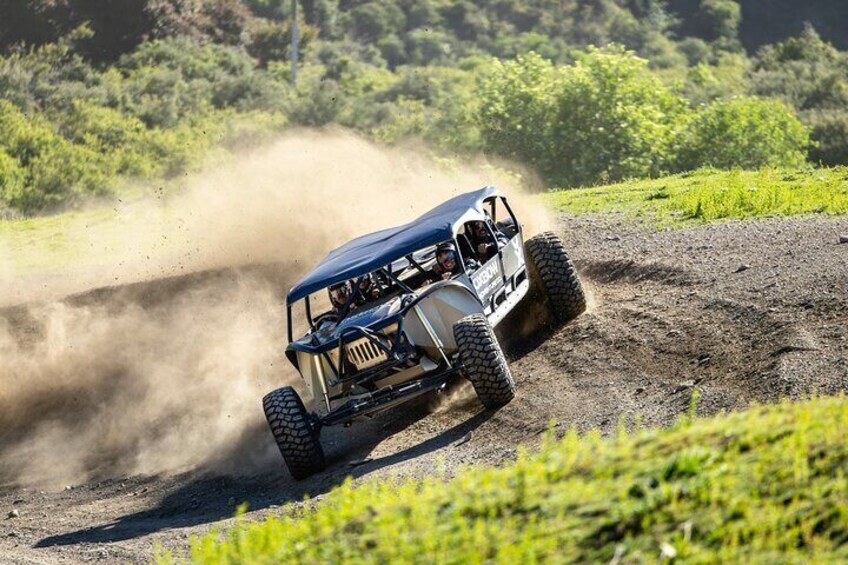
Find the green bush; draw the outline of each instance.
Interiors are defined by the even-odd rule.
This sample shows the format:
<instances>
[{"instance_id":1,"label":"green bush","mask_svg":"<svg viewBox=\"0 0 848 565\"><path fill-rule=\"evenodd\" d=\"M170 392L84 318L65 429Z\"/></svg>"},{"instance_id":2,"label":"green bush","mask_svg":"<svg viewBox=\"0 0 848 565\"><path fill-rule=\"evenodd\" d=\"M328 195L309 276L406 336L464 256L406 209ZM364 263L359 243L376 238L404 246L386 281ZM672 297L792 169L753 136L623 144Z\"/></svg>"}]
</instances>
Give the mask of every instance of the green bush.
<instances>
[{"instance_id":1,"label":"green bush","mask_svg":"<svg viewBox=\"0 0 848 565\"><path fill-rule=\"evenodd\" d=\"M124 95L123 106L128 113L139 118L149 127L174 127L187 116L207 111L212 106L209 97L209 83L205 81L186 81L179 70L155 66L149 66L134 70L124 82Z\"/></svg>"},{"instance_id":2,"label":"green bush","mask_svg":"<svg viewBox=\"0 0 848 565\"><path fill-rule=\"evenodd\" d=\"M700 28L700 36L710 41L736 41L738 36L738 30L742 17L740 4L734 0L702 0L699 14L696 20Z\"/></svg>"},{"instance_id":3,"label":"green bush","mask_svg":"<svg viewBox=\"0 0 848 565\"><path fill-rule=\"evenodd\" d=\"M689 170L703 166L756 168L767 165L795 166L801 163L810 141L808 132L791 109L779 101L745 97L718 101L694 113L680 96L665 86L648 69L645 61L624 50L590 50L573 65L560 68L532 53L507 63L495 62L481 92L480 126L485 147L493 153L534 165L552 185L574 186L639 177L653 176L671 170ZM720 66L699 65L690 72L689 88L698 88L701 96L710 99L742 88L740 82L745 66L724 57ZM833 139L839 139L838 126L833 126Z\"/></svg>"},{"instance_id":4,"label":"green bush","mask_svg":"<svg viewBox=\"0 0 848 565\"><path fill-rule=\"evenodd\" d=\"M720 54L709 63L699 63L687 69L683 90L684 97L693 104L704 104L717 99L728 98L745 95L749 87L747 76L749 69L748 59L743 55L724 52Z\"/></svg>"},{"instance_id":5,"label":"green bush","mask_svg":"<svg viewBox=\"0 0 848 565\"><path fill-rule=\"evenodd\" d=\"M553 120L554 92L557 87L557 72L553 64L533 53L509 61L493 61L488 75L482 84L480 95L482 102L479 119L481 133L485 148L490 152L512 159L520 160L553 177L555 145L552 129L556 125Z\"/></svg>"},{"instance_id":6,"label":"green bush","mask_svg":"<svg viewBox=\"0 0 848 565\"><path fill-rule=\"evenodd\" d=\"M403 11L398 5L398 3L387 0L370 0L356 6L351 11L346 13L344 18L346 23L343 27L351 30L354 37L366 41L376 41L384 36L403 31L406 21L406 17Z\"/></svg>"},{"instance_id":7,"label":"green bush","mask_svg":"<svg viewBox=\"0 0 848 565\"><path fill-rule=\"evenodd\" d=\"M574 65L557 68L534 53L506 63L494 62L492 71L481 92L482 103L480 125L485 145L491 152L533 164L551 183L574 186L637 176L649 176L665 170L673 159L671 142L678 124L686 113L685 103L649 72L646 61L620 49L608 50L591 50Z\"/></svg>"},{"instance_id":8,"label":"green bush","mask_svg":"<svg viewBox=\"0 0 848 565\"><path fill-rule=\"evenodd\" d=\"M143 122L132 116L126 116L114 109L97 105L79 100L74 100L68 112L57 112L53 117L53 122L57 124L59 133L66 139L76 144L84 146L110 158L117 174L136 176L145 176L155 174L159 165L144 149L149 133Z\"/></svg>"},{"instance_id":9,"label":"green bush","mask_svg":"<svg viewBox=\"0 0 848 565\"><path fill-rule=\"evenodd\" d=\"M262 67L266 67L270 61L284 60L290 57L290 49L292 37L290 23L264 22L255 25L251 32L251 41L248 47L248 52L257 59Z\"/></svg>"},{"instance_id":10,"label":"green bush","mask_svg":"<svg viewBox=\"0 0 848 565\"><path fill-rule=\"evenodd\" d=\"M809 132L799 121L792 110L780 101L745 97L715 102L701 110L689 123L678 139L678 153L675 165L678 170L690 170L704 166L723 168L739 167L753 169L769 165L782 166L796 166L804 162L806 150L810 142Z\"/></svg>"},{"instance_id":11,"label":"green bush","mask_svg":"<svg viewBox=\"0 0 848 565\"><path fill-rule=\"evenodd\" d=\"M755 57L750 89L753 94L778 98L798 109L800 120L812 128L812 137L815 142L810 148L809 157L812 161L827 164L848 164L848 136L846 136L845 117L848 106L848 54L839 51L830 44L822 40L812 27L807 26L801 34L774 45L763 48Z\"/></svg>"},{"instance_id":12,"label":"green bush","mask_svg":"<svg viewBox=\"0 0 848 565\"><path fill-rule=\"evenodd\" d=\"M0 148L0 202L7 204L20 201L23 195L26 185L26 171L15 158L11 156L2 148Z\"/></svg>"},{"instance_id":13,"label":"green bush","mask_svg":"<svg viewBox=\"0 0 848 565\"><path fill-rule=\"evenodd\" d=\"M171 177L190 171L198 170L202 164L205 153L214 146L216 142L222 138L225 124L214 112L203 116L195 116L180 122L177 126L170 128L152 128L145 140L143 151L157 164L156 175Z\"/></svg>"},{"instance_id":14,"label":"green bush","mask_svg":"<svg viewBox=\"0 0 848 565\"><path fill-rule=\"evenodd\" d=\"M221 138L213 140L216 144L233 152L242 151L259 146L270 141L276 136L282 133L289 122L284 114L259 111L241 112L228 111L228 115L213 118L224 126L219 134Z\"/></svg>"},{"instance_id":15,"label":"green bush","mask_svg":"<svg viewBox=\"0 0 848 565\"><path fill-rule=\"evenodd\" d=\"M848 55L837 50L831 45L823 41L811 27L807 27L799 36L788 39L784 42L763 48L754 60L754 67L751 77L751 93L763 96L779 98L801 110L832 108L845 108L848 103Z\"/></svg>"},{"instance_id":16,"label":"green bush","mask_svg":"<svg viewBox=\"0 0 848 565\"><path fill-rule=\"evenodd\" d=\"M213 147L234 150L268 140L285 126L292 96L282 74L258 69L251 57L238 48L202 44L189 38L150 41L122 58L116 66L97 71L71 52L66 44L48 45L0 59L0 92L6 100L0 106L0 150L4 156L1 192L4 210L10 207L29 214L75 205L90 197L110 193L120 177L158 178L177 175L198 168Z\"/></svg>"},{"instance_id":17,"label":"green bush","mask_svg":"<svg viewBox=\"0 0 848 565\"><path fill-rule=\"evenodd\" d=\"M150 67L174 70L186 81L200 79L212 82L223 76L239 76L252 72L254 65L253 60L242 50L226 46L205 43L186 37L149 41L142 44L134 51L122 57L119 61L117 67L129 75L136 71Z\"/></svg>"},{"instance_id":18,"label":"green bush","mask_svg":"<svg viewBox=\"0 0 848 565\"><path fill-rule=\"evenodd\" d=\"M273 79L268 73L259 74L253 74L235 77L223 77L212 85L209 92L211 105L218 109L232 109L247 112L256 110L275 111L284 112L289 93L289 85L285 82Z\"/></svg>"},{"instance_id":19,"label":"green bush","mask_svg":"<svg viewBox=\"0 0 848 565\"><path fill-rule=\"evenodd\" d=\"M417 65L428 65L440 61L445 61L451 54L454 49L452 39L449 35L443 32L424 29L411 30L407 35L407 51L410 63Z\"/></svg>"},{"instance_id":20,"label":"green bush","mask_svg":"<svg viewBox=\"0 0 848 565\"><path fill-rule=\"evenodd\" d=\"M273 75L256 69L254 60L243 50L225 46L205 45L186 38L155 41L144 44L137 50L121 58L117 68L124 74L120 106L127 112L139 118L150 127L172 127L188 116L206 113L212 108L236 108L240 110L281 110L284 105L286 86Z\"/></svg>"},{"instance_id":21,"label":"green bush","mask_svg":"<svg viewBox=\"0 0 848 565\"><path fill-rule=\"evenodd\" d=\"M803 116L803 120L811 129L812 142L809 152L809 159L815 163L831 166L848 164L848 110L831 109L826 111L822 110L806 112Z\"/></svg>"},{"instance_id":22,"label":"green bush","mask_svg":"<svg viewBox=\"0 0 848 565\"><path fill-rule=\"evenodd\" d=\"M321 74L321 69L313 67L303 71L299 80L298 90L292 97L288 112L289 117L293 123L301 126L318 127L323 126L335 121L343 110L346 102L344 92L336 80L324 78Z\"/></svg>"},{"instance_id":23,"label":"green bush","mask_svg":"<svg viewBox=\"0 0 848 565\"><path fill-rule=\"evenodd\" d=\"M261 20L254 24L250 33L250 41L247 46L247 51L257 59L261 68L265 68L269 62L288 60L291 55L291 26L289 22L276 22ZM301 57L307 52L309 45L317 38L317 29L302 22L298 23L299 52Z\"/></svg>"},{"instance_id":24,"label":"green bush","mask_svg":"<svg viewBox=\"0 0 848 565\"><path fill-rule=\"evenodd\" d=\"M409 62L405 43L396 35L392 34L380 39L377 46L380 51L381 56L386 62L390 69Z\"/></svg>"},{"instance_id":25,"label":"green bush","mask_svg":"<svg viewBox=\"0 0 848 565\"><path fill-rule=\"evenodd\" d=\"M29 111L44 108L50 108L57 111L67 109L73 99L83 99L104 104L113 101L118 97L112 81L114 74L107 72L99 72L79 56L72 53L67 44L48 44L0 58L0 99L10 101L20 108Z\"/></svg>"},{"instance_id":26,"label":"green bush","mask_svg":"<svg viewBox=\"0 0 848 565\"><path fill-rule=\"evenodd\" d=\"M27 213L69 205L80 201L87 196L105 195L111 191L111 177L115 171L108 158L102 154L85 146L73 144L54 132L47 121L40 115L25 115L16 107L5 101L0 101L0 146L8 156L14 158L25 171L24 186L3 193L7 204Z\"/></svg>"}]
</instances>

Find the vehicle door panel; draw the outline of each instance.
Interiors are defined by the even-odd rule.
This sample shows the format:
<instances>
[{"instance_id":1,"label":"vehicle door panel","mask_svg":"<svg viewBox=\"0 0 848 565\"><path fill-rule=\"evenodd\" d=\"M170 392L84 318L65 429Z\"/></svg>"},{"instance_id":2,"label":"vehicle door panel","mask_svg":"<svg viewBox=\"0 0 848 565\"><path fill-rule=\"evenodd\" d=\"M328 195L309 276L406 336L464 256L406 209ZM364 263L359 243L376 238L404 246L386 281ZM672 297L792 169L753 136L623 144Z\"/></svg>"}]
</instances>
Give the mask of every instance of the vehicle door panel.
<instances>
[{"instance_id":1,"label":"vehicle door panel","mask_svg":"<svg viewBox=\"0 0 848 565\"><path fill-rule=\"evenodd\" d=\"M491 305L491 299L503 285L503 278L498 255L497 254L485 263L470 276L473 285L482 303L487 307Z\"/></svg>"},{"instance_id":2,"label":"vehicle door panel","mask_svg":"<svg viewBox=\"0 0 848 565\"><path fill-rule=\"evenodd\" d=\"M504 271L507 278L510 278L522 269L524 264L524 260L523 247L520 235L514 235L502 249Z\"/></svg>"}]
</instances>

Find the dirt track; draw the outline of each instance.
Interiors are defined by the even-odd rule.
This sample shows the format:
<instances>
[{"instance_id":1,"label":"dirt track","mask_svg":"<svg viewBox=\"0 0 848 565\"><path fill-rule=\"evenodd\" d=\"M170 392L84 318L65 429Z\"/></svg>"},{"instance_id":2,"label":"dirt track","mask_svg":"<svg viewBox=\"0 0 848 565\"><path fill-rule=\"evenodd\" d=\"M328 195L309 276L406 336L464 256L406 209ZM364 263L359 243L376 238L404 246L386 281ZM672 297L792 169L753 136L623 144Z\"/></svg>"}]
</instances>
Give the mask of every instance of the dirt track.
<instances>
[{"instance_id":1,"label":"dirt track","mask_svg":"<svg viewBox=\"0 0 848 565\"><path fill-rule=\"evenodd\" d=\"M592 307L578 321L549 335L514 341L508 349L519 395L511 404L495 413L483 412L467 387L459 387L444 397L351 429L326 429L323 438L331 464L329 471L302 483L293 483L280 466L250 477L223 476L202 468L172 476L111 478L66 489L5 488L0 493L0 563L58 563L88 561L147 561L155 541L175 549L185 548L188 535L226 526L236 503L248 502L253 518L267 514L286 502L326 493L350 474L358 480L372 480L391 475L421 475L437 469L450 476L460 465L478 463L496 464L512 458L518 444L532 444L553 418L564 428L613 430L619 421L638 417L648 425L667 425L688 408L693 390L700 389L699 414L738 409L751 402L848 390L848 245L838 245L838 235L848 233L848 220L793 219L714 225L659 233L632 224L605 219L561 219L561 231L592 295ZM252 430L244 436L252 441L272 441L264 430ZM191 279L173 282L175 294L197 282ZM8 311L22 326L21 340L28 335L21 312ZM3 519L14 509L20 516ZM1 443L0 465L6 446Z\"/></svg>"}]
</instances>

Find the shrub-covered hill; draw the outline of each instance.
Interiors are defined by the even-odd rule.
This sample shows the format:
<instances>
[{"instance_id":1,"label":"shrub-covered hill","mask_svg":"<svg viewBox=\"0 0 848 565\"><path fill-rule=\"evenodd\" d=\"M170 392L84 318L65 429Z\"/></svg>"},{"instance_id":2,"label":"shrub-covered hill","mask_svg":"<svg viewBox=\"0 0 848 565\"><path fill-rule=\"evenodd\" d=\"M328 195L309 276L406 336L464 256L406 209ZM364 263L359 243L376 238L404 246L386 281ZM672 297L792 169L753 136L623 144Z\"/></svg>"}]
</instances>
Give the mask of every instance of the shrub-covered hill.
<instances>
[{"instance_id":1,"label":"shrub-covered hill","mask_svg":"<svg viewBox=\"0 0 848 565\"><path fill-rule=\"evenodd\" d=\"M800 32L807 21L816 27L827 40L834 43L842 49L848 48L848 38L843 31L848 20L848 4L840 0L818 0L810 2L795 0L668 0L668 6L671 12L681 18L681 24L678 31L687 35L703 37L710 32L708 14L735 11L728 4L735 3L739 5L738 14L741 20L739 27L739 37L746 48L752 52L764 45L781 41Z\"/></svg>"},{"instance_id":2,"label":"shrub-covered hill","mask_svg":"<svg viewBox=\"0 0 848 565\"><path fill-rule=\"evenodd\" d=\"M76 206L94 197L114 197L133 178L166 180L203 165L206 155L241 149L269 138L290 125L315 126L337 123L389 144L410 137L422 139L448 153L483 152L522 161L536 168L549 184L578 185L655 175L707 165L757 167L768 165L797 165L803 162L810 135L787 104L748 96L697 107L651 72L646 61L617 46L578 53L572 65L556 65L534 53L506 62L488 58L476 61L467 68L405 67L394 72L349 59L304 65L298 89L289 86L285 66L256 67L249 55L235 48L183 38L147 42L106 69L97 69L73 52L65 40L0 60L0 215L35 214Z\"/></svg>"},{"instance_id":3,"label":"shrub-covered hill","mask_svg":"<svg viewBox=\"0 0 848 565\"><path fill-rule=\"evenodd\" d=\"M796 166L806 159L817 165L848 164L848 55L822 39L813 28L747 56L737 37L740 13L734 0L705 0L696 6L701 16L675 18L663 0L488 0L474 3L463 0L315 0L299 2L302 41L298 84L292 87L289 58L291 2L280 0L119 0L103 10L100 0L11 0L0 6L0 219L56 212L87 204L92 198L112 199L132 186L165 185L212 159L270 139L287 127L339 125L386 144L415 138L451 156L483 153L531 166L549 186L584 186L667 174L704 167Z\"/></svg>"},{"instance_id":4,"label":"shrub-covered hill","mask_svg":"<svg viewBox=\"0 0 848 565\"><path fill-rule=\"evenodd\" d=\"M280 516L258 523L244 522L223 535L214 533L192 541L191 562L202 563L531 563L543 562L832 563L848 561L848 399L837 397L760 407L707 419L685 419L672 429L621 432L612 440L594 434L582 437L573 432L558 441L547 440L539 455L520 454L516 462L501 469L469 468L447 482L440 477L396 482L371 482L355 488L348 484L328 495L316 510L284 508ZM172 563L170 556L160 556L159 563Z\"/></svg>"},{"instance_id":5,"label":"shrub-covered hill","mask_svg":"<svg viewBox=\"0 0 848 565\"><path fill-rule=\"evenodd\" d=\"M764 44L775 43L800 32L805 21L811 23L840 48L848 47L843 31L848 19L848 7L839 0L804 2L794 0L496 0L298 0L305 22L327 39L350 39L377 49L390 63L413 62L415 58L446 57L440 45L449 43L455 57L477 50L508 57L531 47L561 54L568 46L600 45L612 41L623 43L645 55L670 54L674 40L688 37L703 41L742 44L752 52ZM0 4L0 49L24 42L31 45L52 42L87 21L96 34L81 43L82 51L96 60L113 60L147 39L187 34L233 45L244 41L244 35L264 33L255 16L281 21L289 16L291 0L45 0L7 0Z\"/></svg>"}]
</instances>

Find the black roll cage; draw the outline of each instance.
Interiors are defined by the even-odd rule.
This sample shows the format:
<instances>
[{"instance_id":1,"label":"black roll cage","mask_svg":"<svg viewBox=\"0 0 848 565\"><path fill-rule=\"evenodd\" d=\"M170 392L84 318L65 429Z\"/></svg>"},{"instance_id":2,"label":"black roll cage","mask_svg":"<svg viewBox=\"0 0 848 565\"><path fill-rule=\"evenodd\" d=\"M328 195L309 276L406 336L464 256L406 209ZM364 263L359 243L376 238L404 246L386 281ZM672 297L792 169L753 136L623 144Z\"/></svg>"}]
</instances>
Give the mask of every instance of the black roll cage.
<instances>
[{"instance_id":1,"label":"black roll cage","mask_svg":"<svg viewBox=\"0 0 848 565\"><path fill-rule=\"evenodd\" d=\"M484 306L480 298L475 291L454 280L438 281L430 286L422 293L418 293L400 280L392 270L392 263L370 272L382 273L408 295L404 297L400 312L380 322L381 329L397 322L398 326L394 339L384 334L379 334L374 330L360 326L350 326L342 330L336 343L332 342L310 346L299 344L293 340L292 314L292 304L287 302L287 324L289 348L312 353L320 353L333 372L337 383L344 382L346 350L343 345L351 340L344 340L350 334L357 334L367 339L390 357L387 362L360 373L357 376L364 380L407 358L408 352L403 351L402 337L403 319L406 313L425 297L437 289L451 284L460 287L473 296L477 302ZM497 244L497 236L494 232L497 206L492 205L491 223L485 220L486 227L495 242L502 275L504 276L502 249ZM522 235L523 230L506 198L501 195L491 197L496 203L499 198L516 227L518 235ZM424 276L427 272L414 257L414 252L398 258L404 258ZM304 299L306 316L312 332L316 330L310 307L310 299L308 295ZM348 314L358 288L354 288L346 302L340 321ZM340 351L339 366L335 366L327 353L337 347ZM450 240L458 251L461 249L457 234ZM464 260L458 260L462 274L468 275ZM393 346L389 349L380 341L379 336L390 342ZM371 273L366 273L355 278L358 287L359 280ZM289 356L290 360L297 366L295 356ZM318 340L313 332L313 341Z\"/></svg>"},{"instance_id":2,"label":"black roll cage","mask_svg":"<svg viewBox=\"0 0 848 565\"><path fill-rule=\"evenodd\" d=\"M408 294L416 294L416 291L411 288L397 277L391 268L391 263L387 267L383 267L359 276L355 278L355 282L353 290L347 300L339 320L340 321L347 316L353 303L358 284L364 277L372 273L380 273L384 275L393 282L404 292ZM312 314L309 296L302 299L305 303L305 314L311 331L317 330ZM292 304L287 303L287 335L289 343L294 343L293 335L292 312ZM397 259L405 259L420 273L426 276L427 272L414 257L412 253L402 256ZM463 260L459 262L462 274L467 274ZM459 249L459 243L455 235L450 241Z\"/></svg>"}]
</instances>

